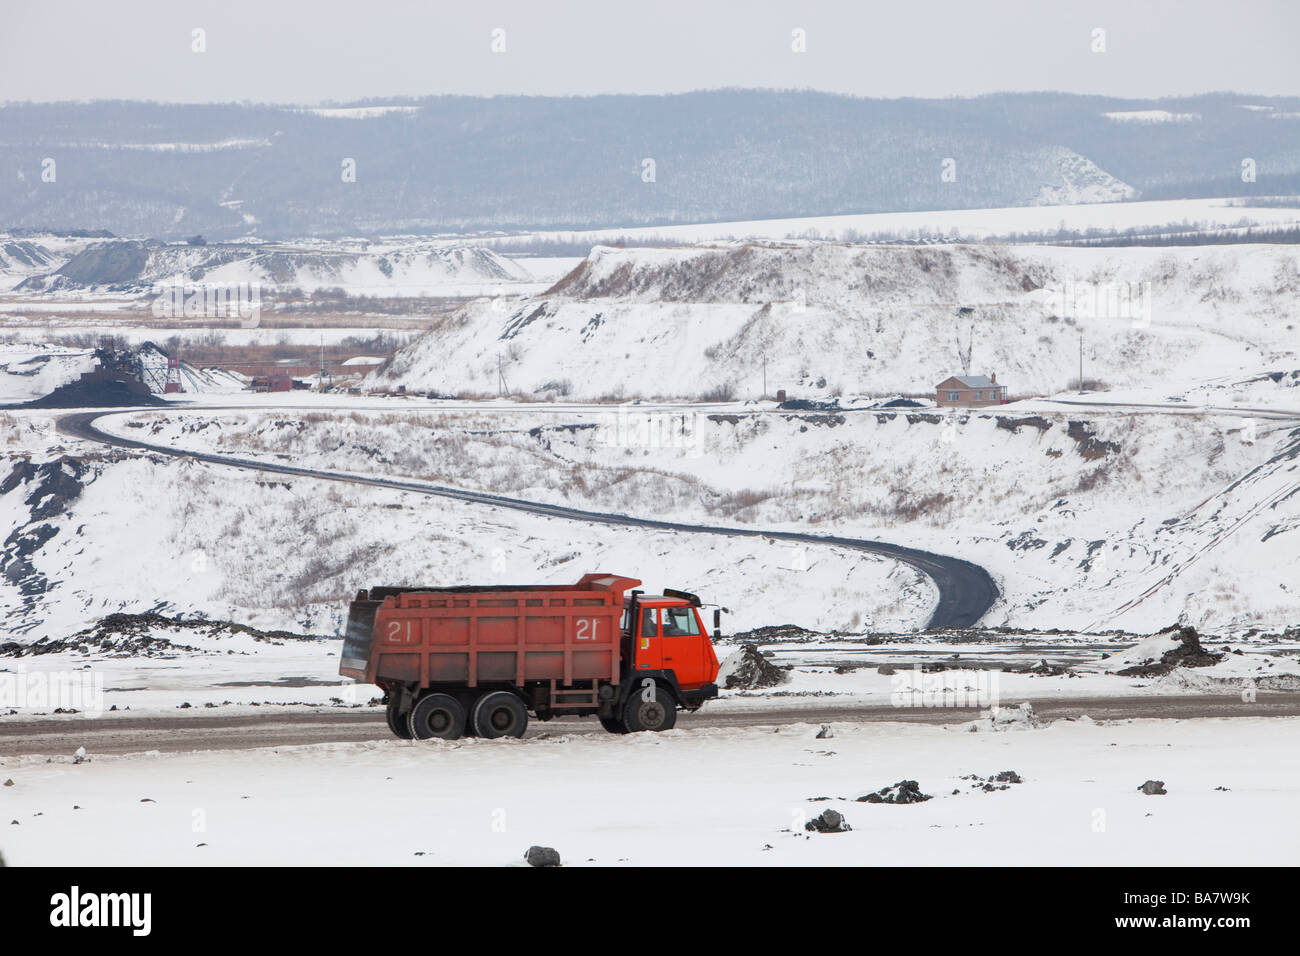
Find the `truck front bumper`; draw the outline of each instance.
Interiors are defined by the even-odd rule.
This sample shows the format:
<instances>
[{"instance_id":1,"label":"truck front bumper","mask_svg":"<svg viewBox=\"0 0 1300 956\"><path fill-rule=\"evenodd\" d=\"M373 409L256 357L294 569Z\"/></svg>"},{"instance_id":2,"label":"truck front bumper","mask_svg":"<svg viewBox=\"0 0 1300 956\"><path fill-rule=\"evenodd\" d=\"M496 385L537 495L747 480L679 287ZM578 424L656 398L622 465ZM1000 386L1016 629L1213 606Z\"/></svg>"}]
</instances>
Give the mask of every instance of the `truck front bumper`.
<instances>
[{"instance_id":1,"label":"truck front bumper","mask_svg":"<svg viewBox=\"0 0 1300 956\"><path fill-rule=\"evenodd\" d=\"M684 706L692 710L699 708L707 700L717 698L719 694L718 686L714 683L708 683L696 689L681 691Z\"/></svg>"}]
</instances>

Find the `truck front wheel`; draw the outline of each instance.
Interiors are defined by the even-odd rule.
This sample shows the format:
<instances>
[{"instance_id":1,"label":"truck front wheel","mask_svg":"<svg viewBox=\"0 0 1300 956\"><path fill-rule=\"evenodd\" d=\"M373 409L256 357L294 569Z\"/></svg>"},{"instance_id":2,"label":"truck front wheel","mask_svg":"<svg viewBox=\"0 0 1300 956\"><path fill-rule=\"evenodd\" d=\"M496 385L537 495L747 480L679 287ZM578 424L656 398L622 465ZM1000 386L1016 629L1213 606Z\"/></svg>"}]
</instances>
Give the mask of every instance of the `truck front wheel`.
<instances>
[{"instance_id":1,"label":"truck front wheel","mask_svg":"<svg viewBox=\"0 0 1300 956\"><path fill-rule=\"evenodd\" d=\"M440 693L430 693L420 698L411 711L408 719L410 733L413 738L421 740L430 738L457 739L463 735L466 717L464 708L453 696Z\"/></svg>"},{"instance_id":2,"label":"truck front wheel","mask_svg":"<svg viewBox=\"0 0 1300 956\"><path fill-rule=\"evenodd\" d=\"M516 694L508 691L497 691L484 694L473 709L472 722L475 734L482 738L522 737L527 728L528 714L524 704Z\"/></svg>"},{"instance_id":3,"label":"truck front wheel","mask_svg":"<svg viewBox=\"0 0 1300 956\"><path fill-rule=\"evenodd\" d=\"M623 722L627 732L633 733L643 731L665 731L674 727L676 720L676 706L671 697L661 692L646 695L643 688L637 688L624 705Z\"/></svg>"}]
</instances>

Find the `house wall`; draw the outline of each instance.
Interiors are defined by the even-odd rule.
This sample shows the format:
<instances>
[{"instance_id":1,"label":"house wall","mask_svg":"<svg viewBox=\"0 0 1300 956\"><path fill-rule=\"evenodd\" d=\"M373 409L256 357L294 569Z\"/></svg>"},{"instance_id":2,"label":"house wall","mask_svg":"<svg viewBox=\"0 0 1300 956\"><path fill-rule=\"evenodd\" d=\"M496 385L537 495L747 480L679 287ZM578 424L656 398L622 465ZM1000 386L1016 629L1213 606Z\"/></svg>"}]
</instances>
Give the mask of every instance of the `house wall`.
<instances>
[{"instance_id":1,"label":"house wall","mask_svg":"<svg viewBox=\"0 0 1300 956\"><path fill-rule=\"evenodd\" d=\"M982 390L955 388L936 389L935 398L936 404L942 407L981 407L1000 404L1005 400L1005 385ZM959 395L957 401L952 401L948 397L951 392L955 392ZM982 401L975 397L980 390L986 396ZM996 397L989 398L990 394Z\"/></svg>"}]
</instances>

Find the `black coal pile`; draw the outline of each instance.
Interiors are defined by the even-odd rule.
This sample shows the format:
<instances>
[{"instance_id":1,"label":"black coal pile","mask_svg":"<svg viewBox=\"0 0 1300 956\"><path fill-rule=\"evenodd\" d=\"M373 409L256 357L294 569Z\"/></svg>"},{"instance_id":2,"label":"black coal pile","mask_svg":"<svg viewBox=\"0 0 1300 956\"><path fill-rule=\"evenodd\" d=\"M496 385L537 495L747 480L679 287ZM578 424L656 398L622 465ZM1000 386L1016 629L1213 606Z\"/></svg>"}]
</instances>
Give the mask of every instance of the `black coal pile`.
<instances>
[{"instance_id":1,"label":"black coal pile","mask_svg":"<svg viewBox=\"0 0 1300 956\"><path fill-rule=\"evenodd\" d=\"M790 399L778 404L778 409L790 411L818 411L841 410L837 398L829 401L820 401L805 399Z\"/></svg>"},{"instance_id":2,"label":"black coal pile","mask_svg":"<svg viewBox=\"0 0 1300 956\"><path fill-rule=\"evenodd\" d=\"M43 638L25 645L13 642L0 643L0 657L23 657L65 652L88 654L94 652L123 657L155 657L172 655L178 652L199 652L198 648L153 633L159 630L192 632L201 637L214 638L243 634L268 643L324 639L318 635L306 635L280 630L267 631L234 622L203 619L172 617L152 612L139 613L117 613L106 616L94 624L66 638Z\"/></svg>"},{"instance_id":3,"label":"black coal pile","mask_svg":"<svg viewBox=\"0 0 1300 956\"><path fill-rule=\"evenodd\" d=\"M777 666L763 656L755 644L747 643L724 662L723 669L725 676L723 686L728 689L757 689L777 686L790 680L788 672Z\"/></svg>"},{"instance_id":4,"label":"black coal pile","mask_svg":"<svg viewBox=\"0 0 1300 956\"><path fill-rule=\"evenodd\" d=\"M1019 784L1024 781L1017 772L1010 770L1005 770L986 778L976 774L965 775L961 779L973 781L970 787L986 792L992 792L1006 790L1013 784Z\"/></svg>"},{"instance_id":5,"label":"black coal pile","mask_svg":"<svg viewBox=\"0 0 1300 956\"><path fill-rule=\"evenodd\" d=\"M932 799L931 795L924 794L920 789L918 782L914 780L903 780L895 784L857 798L857 802L863 802L879 804L909 804L923 802Z\"/></svg>"},{"instance_id":6,"label":"black coal pile","mask_svg":"<svg viewBox=\"0 0 1300 956\"><path fill-rule=\"evenodd\" d=\"M793 624L782 624L784 625L764 626L740 632L730 635L730 640L745 642L761 642L810 640L819 637L818 633Z\"/></svg>"},{"instance_id":7,"label":"black coal pile","mask_svg":"<svg viewBox=\"0 0 1300 956\"><path fill-rule=\"evenodd\" d=\"M1180 641L1177 646L1161 655L1158 661L1125 668L1116 672L1120 676L1157 676L1166 674L1178 667L1203 667L1212 666L1223 659L1223 654L1206 651L1201 645L1198 633L1194 627L1175 625L1163 632Z\"/></svg>"},{"instance_id":8,"label":"black coal pile","mask_svg":"<svg viewBox=\"0 0 1300 956\"><path fill-rule=\"evenodd\" d=\"M83 408L141 406L161 406L169 403L146 390L142 392L134 383L122 380L92 380L74 382L60 386L46 396L26 403L21 406L27 408Z\"/></svg>"}]
</instances>

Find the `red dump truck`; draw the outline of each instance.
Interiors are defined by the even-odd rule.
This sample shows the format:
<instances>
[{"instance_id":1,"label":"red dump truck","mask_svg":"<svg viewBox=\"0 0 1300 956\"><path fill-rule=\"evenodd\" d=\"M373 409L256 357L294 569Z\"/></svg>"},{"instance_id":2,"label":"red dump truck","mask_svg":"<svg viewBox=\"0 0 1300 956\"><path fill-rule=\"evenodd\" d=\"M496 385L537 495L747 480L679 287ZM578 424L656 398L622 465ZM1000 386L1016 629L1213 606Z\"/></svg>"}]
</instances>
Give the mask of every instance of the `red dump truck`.
<instances>
[{"instance_id":1,"label":"red dump truck","mask_svg":"<svg viewBox=\"0 0 1300 956\"><path fill-rule=\"evenodd\" d=\"M700 617L701 600L692 593L667 589L660 595L635 590L641 581L613 574L590 573L574 585L447 587L378 587L360 591L351 604L339 674L383 688L389 729L405 739L523 736L530 713L543 721L558 716L595 715L609 732L660 731L674 727L677 709L695 710L717 694L718 659ZM720 613L714 610L715 636Z\"/></svg>"}]
</instances>

